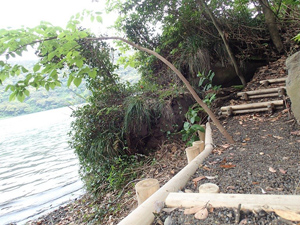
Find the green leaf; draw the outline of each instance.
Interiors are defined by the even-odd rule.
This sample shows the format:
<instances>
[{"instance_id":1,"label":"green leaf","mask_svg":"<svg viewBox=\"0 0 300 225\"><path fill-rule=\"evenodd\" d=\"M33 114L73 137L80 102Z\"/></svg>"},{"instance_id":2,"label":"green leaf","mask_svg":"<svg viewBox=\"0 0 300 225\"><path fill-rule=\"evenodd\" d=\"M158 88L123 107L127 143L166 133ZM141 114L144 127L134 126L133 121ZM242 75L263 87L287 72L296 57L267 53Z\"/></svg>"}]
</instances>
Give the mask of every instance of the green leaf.
<instances>
[{"instance_id":1,"label":"green leaf","mask_svg":"<svg viewBox=\"0 0 300 225\"><path fill-rule=\"evenodd\" d=\"M91 71L88 73L89 77L93 78L94 80L95 76L96 78L97 72L98 71L95 70Z\"/></svg>"},{"instance_id":2,"label":"green leaf","mask_svg":"<svg viewBox=\"0 0 300 225\"><path fill-rule=\"evenodd\" d=\"M17 96L18 101L23 102L25 99L25 95L23 93L19 93Z\"/></svg>"},{"instance_id":3,"label":"green leaf","mask_svg":"<svg viewBox=\"0 0 300 225\"><path fill-rule=\"evenodd\" d=\"M202 126L198 124L195 124L191 126L191 129L193 129L197 131L198 130L202 132L205 132L205 130Z\"/></svg>"},{"instance_id":4,"label":"green leaf","mask_svg":"<svg viewBox=\"0 0 300 225\"><path fill-rule=\"evenodd\" d=\"M14 91L10 96L9 99L9 101L11 101L15 100L16 94Z\"/></svg>"},{"instance_id":5,"label":"green leaf","mask_svg":"<svg viewBox=\"0 0 300 225\"><path fill-rule=\"evenodd\" d=\"M53 81L52 83L49 84L50 87L53 91L56 85Z\"/></svg>"},{"instance_id":6,"label":"green leaf","mask_svg":"<svg viewBox=\"0 0 300 225\"><path fill-rule=\"evenodd\" d=\"M22 66L21 68L23 73L27 73L29 71L24 67Z\"/></svg>"},{"instance_id":7,"label":"green leaf","mask_svg":"<svg viewBox=\"0 0 300 225\"><path fill-rule=\"evenodd\" d=\"M83 60L77 60L76 63L77 67L80 68L83 66Z\"/></svg>"},{"instance_id":8,"label":"green leaf","mask_svg":"<svg viewBox=\"0 0 300 225\"><path fill-rule=\"evenodd\" d=\"M39 70L40 70L41 66L42 65L36 64L35 64L33 68L33 71L36 72Z\"/></svg>"},{"instance_id":9,"label":"green leaf","mask_svg":"<svg viewBox=\"0 0 300 225\"><path fill-rule=\"evenodd\" d=\"M25 88L24 93L27 97L28 96L30 95L30 92L26 89Z\"/></svg>"},{"instance_id":10,"label":"green leaf","mask_svg":"<svg viewBox=\"0 0 300 225\"><path fill-rule=\"evenodd\" d=\"M102 23L102 17L101 16L97 16L96 18L97 22Z\"/></svg>"},{"instance_id":11,"label":"green leaf","mask_svg":"<svg viewBox=\"0 0 300 225\"><path fill-rule=\"evenodd\" d=\"M49 84L47 84L49 83L45 84L45 88L48 92L49 90Z\"/></svg>"},{"instance_id":12,"label":"green leaf","mask_svg":"<svg viewBox=\"0 0 300 225\"><path fill-rule=\"evenodd\" d=\"M69 77L67 83L68 88L71 84L74 78L72 75L69 75Z\"/></svg>"},{"instance_id":13,"label":"green leaf","mask_svg":"<svg viewBox=\"0 0 300 225\"><path fill-rule=\"evenodd\" d=\"M185 122L184 125L184 130L188 130L190 126L190 123L189 122Z\"/></svg>"},{"instance_id":14,"label":"green leaf","mask_svg":"<svg viewBox=\"0 0 300 225\"><path fill-rule=\"evenodd\" d=\"M195 118L197 117L193 116L190 120L192 124L195 122Z\"/></svg>"},{"instance_id":15,"label":"green leaf","mask_svg":"<svg viewBox=\"0 0 300 225\"><path fill-rule=\"evenodd\" d=\"M73 82L77 88L80 84L81 84L82 80L83 79L79 78L76 77L73 81Z\"/></svg>"},{"instance_id":16,"label":"green leaf","mask_svg":"<svg viewBox=\"0 0 300 225\"><path fill-rule=\"evenodd\" d=\"M91 22L94 22L95 16L91 16L90 20L91 18Z\"/></svg>"},{"instance_id":17,"label":"green leaf","mask_svg":"<svg viewBox=\"0 0 300 225\"><path fill-rule=\"evenodd\" d=\"M57 70L55 69L51 71L53 72L50 73L50 77L51 77L55 80L57 80L58 79Z\"/></svg>"},{"instance_id":18,"label":"green leaf","mask_svg":"<svg viewBox=\"0 0 300 225\"><path fill-rule=\"evenodd\" d=\"M55 50L54 52L50 52L48 56L48 59L49 61L52 60L52 59L56 54Z\"/></svg>"},{"instance_id":19,"label":"green leaf","mask_svg":"<svg viewBox=\"0 0 300 225\"><path fill-rule=\"evenodd\" d=\"M60 39L65 37L67 35L63 32L59 34L58 37Z\"/></svg>"}]
</instances>

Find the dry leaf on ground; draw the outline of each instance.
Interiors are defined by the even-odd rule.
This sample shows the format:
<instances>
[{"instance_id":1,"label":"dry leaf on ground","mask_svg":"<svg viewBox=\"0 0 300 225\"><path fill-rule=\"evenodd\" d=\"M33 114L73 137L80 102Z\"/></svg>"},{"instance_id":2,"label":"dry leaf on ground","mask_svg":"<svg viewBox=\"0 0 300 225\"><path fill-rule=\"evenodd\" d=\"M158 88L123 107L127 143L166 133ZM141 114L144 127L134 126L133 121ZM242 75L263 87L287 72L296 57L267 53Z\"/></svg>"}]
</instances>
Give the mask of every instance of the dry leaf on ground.
<instances>
[{"instance_id":1,"label":"dry leaf on ground","mask_svg":"<svg viewBox=\"0 0 300 225\"><path fill-rule=\"evenodd\" d=\"M299 131L295 131L291 132L291 136L292 135L300 136L300 131L298 130Z\"/></svg>"},{"instance_id":2,"label":"dry leaf on ground","mask_svg":"<svg viewBox=\"0 0 300 225\"><path fill-rule=\"evenodd\" d=\"M269 166L269 171L273 173L276 173L276 170L274 168L270 167Z\"/></svg>"},{"instance_id":3,"label":"dry leaf on ground","mask_svg":"<svg viewBox=\"0 0 300 225\"><path fill-rule=\"evenodd\" d=\"M196 182L197 182L203 179L206 179L206 176L202 176L195 178L191 181Z\"/></svg>"},{"instance_id":4,"label":"dry leaf on ground","mask_svg":"<svg viewBox=\"0 0 300 225\"><path fill-rule=\"evenodd\" d=\"M201 220L203 220L207 218L208 216L208 212L207 208L204 208L202 209L195 214L195 218Z\"/></svg>"},{"instance_id":5,"label":"dry leaf on ground","mask_svg":"<svg viewBox=\"0 0 300 225\"><path fill-rule=\"evenodd\" d=\"M210 180L215 179L216 179L216 176L206 176L206 178Z\"/></svg>"},{"instance_id":6,"label":"dry leaf on ground","mask_svg":"<svg viewBox=\"0 0 300 225\"><path fill-rule=\"evenodd\" d=\"M300 221L300 214L296 213L296 212L281 210L275 210L274 212L279 216L283 218L284 219L292 221Z\"/></svg>"},{"instance_id":7,"label":"dry leaf on ground","mask_svg":"<svg viewBox=\"0 0 300 225\"><path fill-rule=\"evenodd\" d=\"M281 168L279 168L279 170L282 174L286 174L287 171Z\"/></svg>"},{"instance_id":8,"label":"dry leaf on ground","mask_svg":"<svg viewBox=\"0 0 300 225\"><path fill-rule=\"evenodd\" d=\"M285 138L278 136L277 136L272 136L275 138L280 140Z\"/></svg>"},{"instance_id":9,"label":"dry leaf on ground","mask_svg":"<svg viewBox=\"0 0 300 225\"><path fill-rule=\"evenodd\" d=\"M197 206L199 207L195 207L189 208L184 210L184 213L185 215L194 214L203 209L204 208L206 207L202 206Z\"/></svg>"},{"instance_id":10,"label":"dry leaf on ground","mask_svg":"<svg viewBox=\"0 0 300 225\"><path fill-rule=\"evenodd\" d=\"M229 148L230 146L230 144L225 144L220 146L223 147L225 149Z\"/></svg>"},{"instance_id":11,"label":"dry leaf on ground","mask_svg":"<svg viewBox=\"0 0 300 225\"><path fill-rule=\"evenodd\" d=\"M246 225L248 223L248 219L244 219L240 221L239 225Z\"/></svg>"},{"instance_id":12,"label":"dry leaf on ground","mask_svg":"<svg viewBox=\"0 0 300 225\"><path fill-rule=\"evenodd\" d=\"M223 165L220 165L221 169L222 168L228 169L236 167L236 165L232 165L227 164Z\"/></svg>"}]
</instances>

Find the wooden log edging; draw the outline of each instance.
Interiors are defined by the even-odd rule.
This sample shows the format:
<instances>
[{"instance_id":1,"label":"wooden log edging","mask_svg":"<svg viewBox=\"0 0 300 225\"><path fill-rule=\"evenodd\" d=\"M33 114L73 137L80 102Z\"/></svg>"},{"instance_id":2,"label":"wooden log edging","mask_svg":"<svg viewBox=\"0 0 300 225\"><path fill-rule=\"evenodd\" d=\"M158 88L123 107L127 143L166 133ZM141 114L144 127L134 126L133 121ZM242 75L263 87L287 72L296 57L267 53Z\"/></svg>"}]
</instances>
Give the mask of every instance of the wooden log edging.
<instances>
[{"instance_id":1,"label":"wooden log edging","mask_svg":"<svg viewBox=\"0 0 300 225\"><path fill-rule=\"evenodd\" d=\"M213 148L213 144L212 137L211 128L209 123L206 124L205 140L206 144L204 150L193 160L178 173L163 186L137 208L121 221L120 220L119 225L131 225L135 224L142 225L149 225L153 222L154 218L153 212L155 212L155 204L158 200L164 202L166 198L170 192L176 192L182 189L186 184L191 177L196 171L202 163L207 156L212 152Z\"/></svg>"},{"instance_id":2,"label":"wooden log edging","mask_svg":"<svg viewBox=\"0 0 300 225\"><path fill-rule=\"evenodd\" d=\"M208 203L212 205L212 207L216 208L221 207L233 208L237 208L240 203L241 205L241 210L252 210L256 211L263 210L270 212L276 210L283 210L287 211L300 212L300 195L279 195L239 194L232 194L210 193L170 193L166 199L165 202L168 207L181 207L188 208L200 206L204 206Z\"/></svg>"},{"instance_id":3,"label":"wooden log edging","mask_svg":"<svg viewBox=\"0 0 300 225\"><path fill-rule=\"evenodd\" d=\"M242 96L245 92L248 95L256 95L261 94L276 93L282 89L286 89L287 88L283 86L281 87L274 88L264 89L257 90L244 92L239 92L238 91L237 96Z\"/></svg>"},{"instance_id":4,"label":"wooden log edging","mask_svg":"<svg viewBox=\"0 0 300 225\"><path fill-rule=\"evenodd\" d=\"M271 79L259 81L261 82L259 83L265 86L268 86L270 84L277 83L281 83L285 82L287 77L284 77L282 78Z\"/></svg>"},{"instance_id":5,"label":"wooden log edging","mask_svg":"<svg viewBox=\"0 0 300 225\"><path fill-rule=\"evenodd\" d=\"M240 105L236 105L221 107L221 110L224 111L228 110L228 108L232 108L232 110L239 110L248 109L261 108L266 107L270 104L274 104L276 106L282 106L283 104L283 100L277 100L275 101L261 102L257 103L247 104Z\"/></svg>"}]
</instances>

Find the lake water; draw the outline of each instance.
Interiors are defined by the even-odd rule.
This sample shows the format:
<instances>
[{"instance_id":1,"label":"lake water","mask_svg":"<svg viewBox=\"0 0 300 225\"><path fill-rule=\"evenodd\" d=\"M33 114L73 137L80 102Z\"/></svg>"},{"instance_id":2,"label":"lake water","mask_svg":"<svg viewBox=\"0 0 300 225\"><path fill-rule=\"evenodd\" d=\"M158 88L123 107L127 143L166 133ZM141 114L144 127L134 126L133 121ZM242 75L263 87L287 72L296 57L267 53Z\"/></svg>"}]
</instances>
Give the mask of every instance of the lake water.
<instances>
[{"instance_id":1,"label":"lake water","mask_svg":"<svg viewBox=\"0 0 300 225\"><path fill-rule=\"evenodd\" d=\"M78 197L84 193L83 184L78 175L79 163L72 149L68 148L68 132L70 128L71 117L71 109L66 107L7 119L0 120L0 224L14 223L23 224L28 220L35 219L44 214L50 212L69 201Z\"/></svg>"}]
</instances>

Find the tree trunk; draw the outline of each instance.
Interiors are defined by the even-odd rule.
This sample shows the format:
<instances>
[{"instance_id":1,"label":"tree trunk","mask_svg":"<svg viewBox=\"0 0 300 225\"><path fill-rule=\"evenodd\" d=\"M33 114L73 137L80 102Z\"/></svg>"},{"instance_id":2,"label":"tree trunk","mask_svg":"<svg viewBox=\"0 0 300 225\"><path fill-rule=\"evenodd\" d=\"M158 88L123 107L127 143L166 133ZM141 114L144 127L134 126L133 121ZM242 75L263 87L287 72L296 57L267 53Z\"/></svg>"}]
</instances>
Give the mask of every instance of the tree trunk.
<instances>
[{"instance_id":1,"label":"tree trunk","mask_svg":"<svg viewBox=\"0 0 300 225\"><path fill-rule=\"evenodd\" d=\"M205 8L206 12L209 16L214 25L222 39L225 46L228 54L232 62L235 69L235 71L241 82L243 86L246 86L246 81L243 75L242 75L238 66L238 64L235 57L233 53L225 36L225 32L221 29L216 18L214 16L211 11L207 5L204 0L199 0L200 4Z\"/></svg>"},{"instance_id":2,"label":"tree trunk","mask_svg":"<svg viewBox=\"0 0 300 225\"><path fill-rule=\"evenodd\" d=\"M274 44L278 52L281 53L283 50L283 44L281 40L276 22L276 19L274 13L269 6L269 4L268 0L259 0L259 2L262 8L264 16L265 16L265 22L268 28L272 41Z\"/></svg>"}]
</instances>

